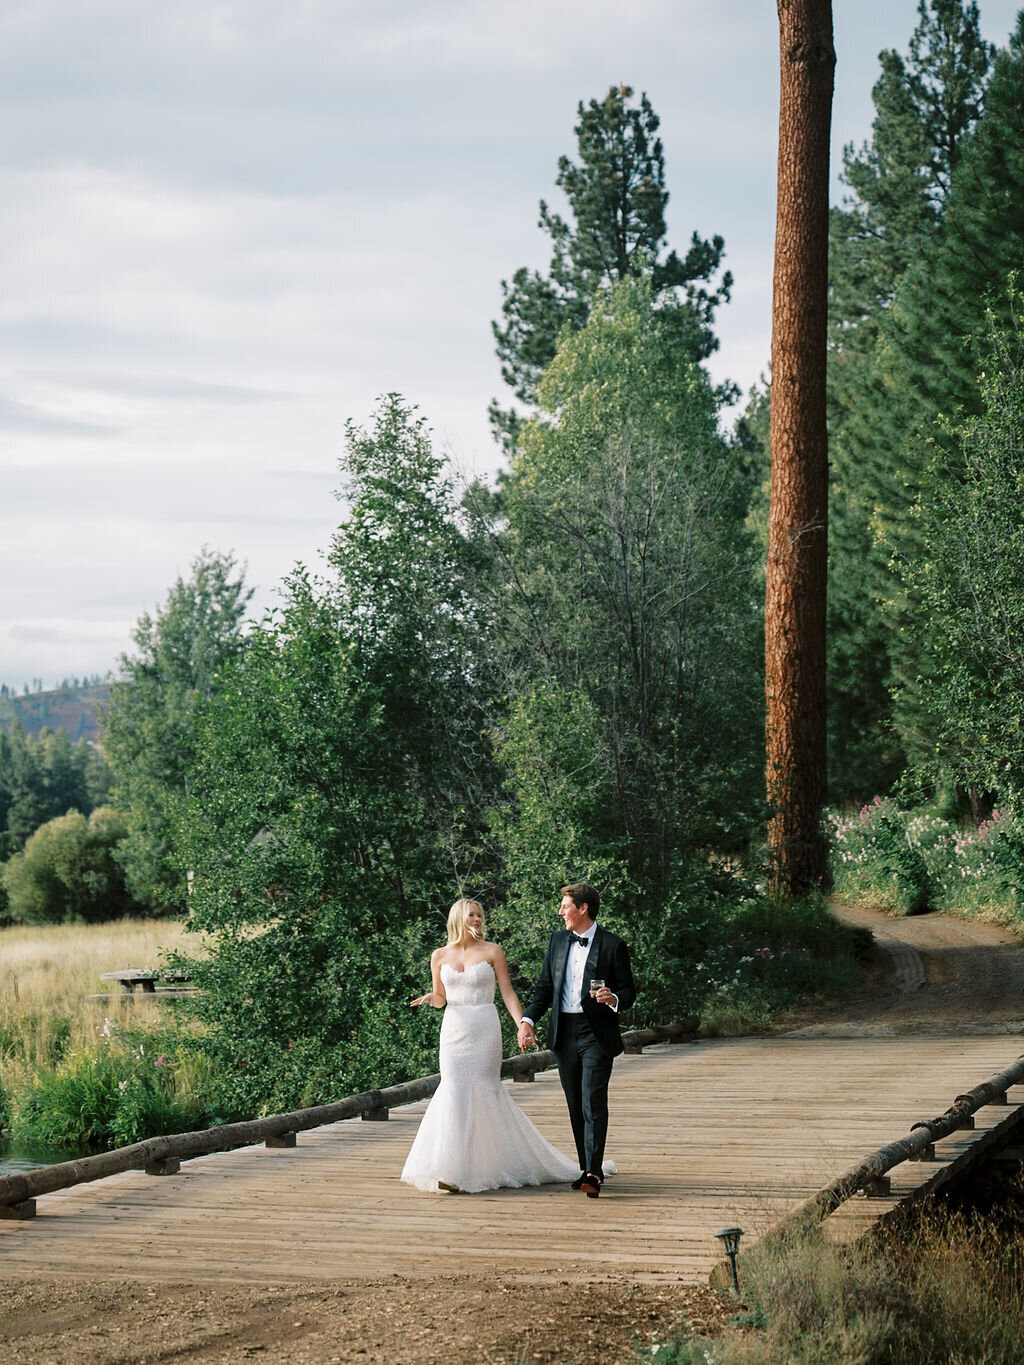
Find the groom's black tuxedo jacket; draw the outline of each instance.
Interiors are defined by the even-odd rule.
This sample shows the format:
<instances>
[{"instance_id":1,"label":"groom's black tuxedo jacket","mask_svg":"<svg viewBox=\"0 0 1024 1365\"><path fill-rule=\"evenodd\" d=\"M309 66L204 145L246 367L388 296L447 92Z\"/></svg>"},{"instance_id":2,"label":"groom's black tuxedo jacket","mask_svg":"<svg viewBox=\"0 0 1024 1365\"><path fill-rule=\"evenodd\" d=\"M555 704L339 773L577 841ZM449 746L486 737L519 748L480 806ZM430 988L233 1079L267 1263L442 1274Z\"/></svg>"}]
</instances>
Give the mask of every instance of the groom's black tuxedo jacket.
<instances>
[{"instance_id":1,"label":"groom's black tuxedo jacket","mask_svg":"<svg viewBox=\"0 0 1024 1365\"><path fill-rule=\"evenodd\" d=\"M613 1057L623 1052L618 1013L588 996L591 978L603 979L608 988L618 997L619 1010L631 1007L636 997L628 948L623 940L596 924L593 930L594 938L590 944L583 976L582 1008L602 1051ZM558 929L550 938L543 966L530 1004L523 1014L536 1024L548 1009L554 1006L549 1027L549 1046L557 1047L561 994L569 956L570 938L568 931Z\"/></svg>"}]
</instances>

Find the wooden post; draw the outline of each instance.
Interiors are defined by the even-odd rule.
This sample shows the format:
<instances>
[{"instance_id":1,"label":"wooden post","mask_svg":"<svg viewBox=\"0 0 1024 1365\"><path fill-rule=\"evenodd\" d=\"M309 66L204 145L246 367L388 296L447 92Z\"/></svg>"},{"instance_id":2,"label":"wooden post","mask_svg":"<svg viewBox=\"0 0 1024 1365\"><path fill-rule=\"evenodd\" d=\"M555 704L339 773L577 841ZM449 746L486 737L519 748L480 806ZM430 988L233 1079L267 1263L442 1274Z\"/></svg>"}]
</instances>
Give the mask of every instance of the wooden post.
<instances>
[{"instance_id":1,"label":"wooden post","mask_svg":"<svg viewBox=\"0 0 1024 1365\"><path fill-rule=\"evenodd\" d=\"M165 1176L177 1174L180 1170L180 1160L174 1157L161 1157L145 1163L144 1169L146 1174L152 1176Z\"/></svg>"},{"instance_id":2,"label":"wooden post","mask_svg":"<svg viewBox=\"0 0 1024 1365\"><path fill-rule=\"evenodd\" d=\"M265 1148L270 1149L288 1149L295 1148L297 1136L295 1132L292 1131L269 1137L265 1140Z\"/></svg>"},{"instance_id":3,"label":"wooden post","mask_svg":"<svg viewBox=\"0 0 1024 1365\"><path fill-rule=\"evenodd\" d=\"M15 1220L27 1220L36 1216L36 1199L28 1199L17 1203L4 1205L0 1203L0 1219Z\"/></svg>"}]
</instances>

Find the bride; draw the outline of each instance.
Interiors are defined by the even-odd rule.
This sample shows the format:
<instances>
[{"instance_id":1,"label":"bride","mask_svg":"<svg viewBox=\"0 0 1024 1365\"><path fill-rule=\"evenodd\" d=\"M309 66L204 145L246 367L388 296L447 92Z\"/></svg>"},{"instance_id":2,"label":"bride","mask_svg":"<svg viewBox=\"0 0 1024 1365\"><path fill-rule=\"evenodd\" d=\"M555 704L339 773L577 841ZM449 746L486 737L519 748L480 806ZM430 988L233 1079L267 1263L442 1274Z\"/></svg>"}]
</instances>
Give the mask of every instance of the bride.
<instances>
[{"instance_id":1,"label":"bride","mask_svg":"<svg viewBox=\"0 0 1024 1365\"><path fill-rule=\"evenodd\" d=\"M440 1038L440 1084L424 1114L400 1179L424 1191L473 1192L554 1182L572 1182L578 1175L577 1163L568 1159L545 1139L506 1092L500 1078L502 1039L494 997L496 984L516 1027L521 1023L522 1008L512 986L505 954L499 945L484 939L484 911L476 901L460 899L452 906L448 919L448 943L431 954L432 991L411 1001L414 1008L425 1004L444 1009Z\"/></svg>"}]
</instances>

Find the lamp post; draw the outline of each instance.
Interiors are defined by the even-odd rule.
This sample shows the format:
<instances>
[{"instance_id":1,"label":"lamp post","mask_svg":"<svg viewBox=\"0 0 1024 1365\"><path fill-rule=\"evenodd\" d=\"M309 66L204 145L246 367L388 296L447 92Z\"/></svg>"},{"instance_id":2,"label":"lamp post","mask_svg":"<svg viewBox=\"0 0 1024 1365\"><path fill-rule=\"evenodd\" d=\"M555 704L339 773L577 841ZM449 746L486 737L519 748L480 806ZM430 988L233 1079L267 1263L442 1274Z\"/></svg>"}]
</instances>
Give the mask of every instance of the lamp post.
<instances>
[{"instance_id":1,"label":"lamp post","mask_svg":"<svg viewBox=\"0 0 1024 1365\"><path fill-rule=\"evenodd\" d=\"M739 1293L739 1287L736 1262L740 1240L743 1230L738 1227L730 1227L719 1230L715 1235L721 1240L725 1254L729 1262L734 1292L738 1297Z\"/></svg>"}]
</instances>

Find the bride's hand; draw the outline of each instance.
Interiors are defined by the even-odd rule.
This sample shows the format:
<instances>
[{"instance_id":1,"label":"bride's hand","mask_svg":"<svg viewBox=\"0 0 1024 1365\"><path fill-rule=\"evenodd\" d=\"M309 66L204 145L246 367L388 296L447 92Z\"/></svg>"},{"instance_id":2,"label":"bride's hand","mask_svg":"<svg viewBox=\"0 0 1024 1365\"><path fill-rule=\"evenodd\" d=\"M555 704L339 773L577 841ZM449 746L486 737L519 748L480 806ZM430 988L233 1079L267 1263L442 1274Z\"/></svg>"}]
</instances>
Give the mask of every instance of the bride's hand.
<instances>
[{"instance_id":1,"label":"bride's hand","mask_svg":"<svg viewBox=\"0 0 1024 1365\"><path fill-rule=\"evenodd\" d=\"M432 992L411 1000L410 1005L414 1008L425 1004L436 1005L436 999Z\"/></svg>"}]
</instances>

